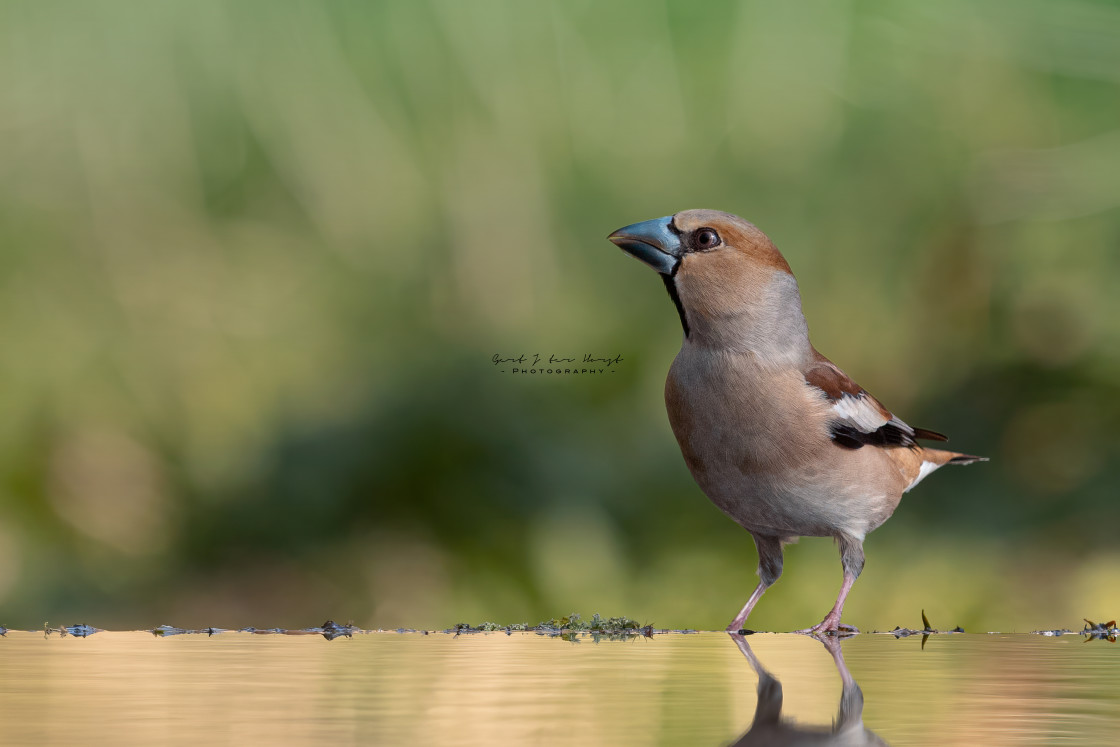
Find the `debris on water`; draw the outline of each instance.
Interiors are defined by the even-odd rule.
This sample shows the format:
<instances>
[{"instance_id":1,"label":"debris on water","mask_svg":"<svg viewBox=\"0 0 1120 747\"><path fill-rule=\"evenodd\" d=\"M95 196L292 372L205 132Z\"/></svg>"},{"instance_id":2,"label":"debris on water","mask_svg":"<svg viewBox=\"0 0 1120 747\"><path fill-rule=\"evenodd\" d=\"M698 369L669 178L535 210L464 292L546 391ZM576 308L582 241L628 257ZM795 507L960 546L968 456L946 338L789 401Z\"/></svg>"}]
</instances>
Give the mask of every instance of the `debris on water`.
<instances>
[{"instance_id":1,"label":"debris on water","mask_svg":"<svg viewBox=\"0 0 1120 747\"><path fill-rule=\"evenodd\" d=\"M573 613L567 617L543 622L537 627L541 631L567 639L574 635L589 634L596 643L602 640L625 640L637 635L652 637L654 630L652 625L643 626L635 620L624 616L603 619L597 612L589 621L584 621L579 614Z\"/></svg>"},{"instance_id":2,"label":"debris on water","mask_svg":"<svg viewBox=\"0 0 1120 747\"><path fill-rule=\"evenodd\" d=\"M316 632L321 634L329 641L341 637L345 637L352 638L356 630L355 626L351 623L344 625L337 624L331 620L327 620L317 629L310 629L311 632ZM407 632L399 629L398 632ZM415 631L406 631L410 633Z\"/></svg>"},{"instance_id":3,"label":"debris on water","mask_svg":"<svg viewBox=\"0 0 1120 747\"><path fill-rule=\"evenodd\" d=\"M574 613L566 617L542 622L538 627L579 632L624 633L628 631L637 632L643 627L636 620L623 616L604 619L597 613L588 621L584 621L578 613Z\"/></svg>"},{"instance_id":4,"label":"debris on water","mask_svg":"<svg viewBox=\"0 0 1120 747\"><path fill-rule=\"evenodd\" d=\"M149 630L154 635L158 637L166 637L178 635L191 635L204 634L211 636L228 631L225 629L210 627L199 629L188 629L164 624Z\"/></svg>"},{"instance_id":5,"label":"debris on water","mask_svg":"<svg viewBox=\"0 0 1120 747\"><path fill-rule=\"evenodd\" d=\"M466 623L459 623L450 628L444 629L443 633L456 635L499 632L503 632L510 636L514 632L531 632L541 635L576 641L582 636L590 636L594 641L607 640L623 640L638 636L651 637L656 631L652 625L643 626L635 620L624 616L605 618L598 614L593 615L590 620L584 620L577 612L565 617L550 619L531 626L526 623L517 623L505 625L487 621L474 625Z\"/></svg>"},{"instance_id":6,"label":"debris on water","mask_svg":"<svg viewBox=\"0 0 1120 747\"><path fill-rule=\"evenodd\" d=\"M344 625L328 620L319 626L299 629L272 628L262 629L252 627L240 628L237 632L253 634L277 634L293 636L310 635L321 635L329 641L339 637L352 637L355 632L365 632L355 627L352 623ZM148 631L159 637L165 637L188 634L205 634L210 636L231 631L213 626L201 629L191 629L181 628L169 625L162 625ZM417 630L400 628L397 632L418 632Z\"/></svg>"},{"instance_id":7,"label":"debris on water","mask_svg":"<svg viewBox=\"0 0 1120 747\"><path fill-rule=\"evenodd\" d=\"M652 630L652 625L642 626L636 621L624 616L601 620L599 615L595 614L591 623L592 630L613 631L642 630L644 634L648 634L648 631Z\"/></svg>"},{"instance_id":8,"label":"debris on water","mask_svg":"<svg viewBox=\"0 0 1120 747\"><path fill-rule=\"evenodd\" d=\"M290 636L311 635L319 634L323 632L322 628L317 627L298 629L288 629L276 627L272 628L258 628L251 626L237 629L237 632L247 633L257 635L286 635ZM219 629L210 629L216 632L223 632Z\"/></svg>"},{"instance_id":9,"label":"debris on water","mask_svg":"<svg viewBox=\"0 0 1120 747\"><path fill-rule=\"evenodd\" d=\"M921 646L923 649L928 639L931 634L942 634L963 633L966 631L959 625L948 631L944 631L933 628L923 608L921 615L924 628L919 630L904 628L898 626L889 632L897 639L914 635L922 635L922 639Z\"/></svg>"},{"instance_id":10,"label":"debris on water","mask_svg":"<svg viewBox=\"0 0 1120 747\"><path fill-rule=\"evenodd\" d=\"M1085 629L1081 632L1086 635L1086 642L1093 640L1106 640L1111 643L1115 643L1120 632L1116 625L1116 619L1105 623L1095 623L1087 619L1084 619L1087 624Z\"/></svg>"},{"instance_id":11,"label":"debris on water","mask_svg":"<svg viewBox=\"0 0 1120 747\"><path fill-rule=\"evenodd\" d=\"M476 634L527 632L577 643L586 637L597 643L604 640L619 641L670 633L687 635L702 632L696 629L659 629L650 624L643 625L626 616L604 618L597 613L586 621L577 612L565 617L550 619L531 626L526 623L501 624L487 621L474 625L463 622L442 630L404 628L365 630L350 623L345 625L328 620L319 626L295 629L246 627L235 629L208 627L197 629L185 628L164 624L146 631L157 637L169 637L181 635L214 635L237 632L253 635L322 636L330 641L340 637L352 638L356 634L383 632L428 635L435 633L459 635ZM1085 640L1104 640L1115 642L1120 636L1116 620L1100 623L1085 619L1086 627L1079 631L1064 629L1033 630L1031 634L1052 637L1080 633L1086 636ZM872 634L891 634L897 639L921 634L923 647L931 634L947 635L966 632L959 625L949 630L939 630L933 627L923 608L921 615L923 629L915 629L898 626L888 631L873 630ZM104 630L86 624L52 627L45 622L42 629L45 638L54 634L84 638ZM756 630L742 629L737 634L745 636L757 634ZM12 630L0 625L0 638ZM989 635L1003 635L998 630Z\"/></svg>"},{"instance_id":12,"label":"debris on water","mask_svg":"<svg viewBox=\"0 0 1120 747\"><path fill-rule=\"evenodd\" d=\"M1097 630L1108 630L1116 628L1116 620L1113 620L1106 623L1096 623L1086 618L1082 618L1087 625L1086 630L1090 629Z\"/></svg>"}]
</instances>

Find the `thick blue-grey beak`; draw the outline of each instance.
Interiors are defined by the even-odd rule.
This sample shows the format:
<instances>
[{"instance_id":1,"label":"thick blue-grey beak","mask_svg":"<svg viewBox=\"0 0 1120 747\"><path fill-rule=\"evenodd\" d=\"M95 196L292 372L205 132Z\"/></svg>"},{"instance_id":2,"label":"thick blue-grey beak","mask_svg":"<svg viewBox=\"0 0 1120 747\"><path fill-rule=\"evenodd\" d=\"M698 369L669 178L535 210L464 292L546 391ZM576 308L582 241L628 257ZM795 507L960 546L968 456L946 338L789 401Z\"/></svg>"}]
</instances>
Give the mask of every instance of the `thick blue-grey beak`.
<instances>
[{"instance_id":1,"label":"thick blue-grey beak","mask_svg":"<svg viewBox=\"0 0 1120 747\"><path fill-rule=\"evenodd\" d=\"M670 229L672 215L660 218L646 221L627 226L612 233L607 238L625 251L664 275L673 275L680 262L682 247L679 236Z\"/></svg>"}]
</instances>

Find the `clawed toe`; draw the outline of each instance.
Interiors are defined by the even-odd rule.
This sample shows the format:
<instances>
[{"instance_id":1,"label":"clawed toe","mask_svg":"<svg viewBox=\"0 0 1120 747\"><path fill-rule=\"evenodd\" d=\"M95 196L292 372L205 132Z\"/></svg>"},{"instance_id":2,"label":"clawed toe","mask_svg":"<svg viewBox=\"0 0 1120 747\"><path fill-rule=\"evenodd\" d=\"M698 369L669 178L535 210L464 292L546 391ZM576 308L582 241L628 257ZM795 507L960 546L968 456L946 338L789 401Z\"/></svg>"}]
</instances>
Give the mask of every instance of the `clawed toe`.
<instances>
[{"instance_id":1,"label":"clawed toe","mask_svg":"<svg viewBox=\"0 0 1120 747\"><path fill-rule=\"evenodd\" d=\"M822 622L813 627L794 631L795 633L816 636L824 635L845 636L858 634L859 630L854 626L840 622L830 616L825 618Z\"/></svg>"}]
</instances>

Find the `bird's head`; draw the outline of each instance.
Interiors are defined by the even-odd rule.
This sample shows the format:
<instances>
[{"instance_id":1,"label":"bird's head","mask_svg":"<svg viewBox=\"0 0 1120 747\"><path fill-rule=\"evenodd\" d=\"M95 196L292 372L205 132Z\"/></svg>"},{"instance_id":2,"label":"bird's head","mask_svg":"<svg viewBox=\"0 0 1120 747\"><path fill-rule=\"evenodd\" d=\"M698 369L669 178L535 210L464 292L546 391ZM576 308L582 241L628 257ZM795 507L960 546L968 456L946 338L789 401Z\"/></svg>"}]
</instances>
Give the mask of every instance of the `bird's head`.
<instances>
[{"instance_id":1,"label":"bird's head","mask_svg":"<svg viewBox=\"0 0 1120 747\"><path fill-rule=\"evenodd\" d=\"M698 209L679 212L674 215L634 224L615 231L607 238L625 251L655 269L662 277L678 309L686 335L699 327L705 335L732 332L728 327L758 326L777 315L795 315L802 323L799 294L788 263L766 235L754 225L737 216L719 211Z\"/></svg>"}]
</instances>

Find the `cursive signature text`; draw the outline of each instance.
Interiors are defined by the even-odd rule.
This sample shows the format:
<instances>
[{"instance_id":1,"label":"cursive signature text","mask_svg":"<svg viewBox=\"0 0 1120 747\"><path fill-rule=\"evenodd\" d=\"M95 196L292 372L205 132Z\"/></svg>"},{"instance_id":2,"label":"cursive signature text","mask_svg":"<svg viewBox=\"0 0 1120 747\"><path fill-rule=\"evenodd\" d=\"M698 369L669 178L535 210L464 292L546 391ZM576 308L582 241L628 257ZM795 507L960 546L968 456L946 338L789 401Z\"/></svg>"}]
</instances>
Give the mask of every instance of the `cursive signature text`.
<instances>
[{"instance_id":1,"label":"cursive signature text","mask_svg":"<svg viewBox=\"0 0 1120 747\"><path fill-rule=\"evenodd\" d=\"M600 356L586 352L582 356L559 354L523 353L515 355L496 353L491 358L491 363L503 373L532 374L581 374L613 372L624 360L621 354L613 356ZM586 367L578 368L570 366L578 363Z\"/></svg>"}]
</instances>

